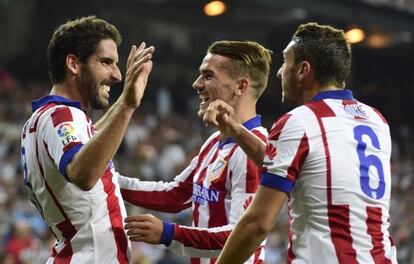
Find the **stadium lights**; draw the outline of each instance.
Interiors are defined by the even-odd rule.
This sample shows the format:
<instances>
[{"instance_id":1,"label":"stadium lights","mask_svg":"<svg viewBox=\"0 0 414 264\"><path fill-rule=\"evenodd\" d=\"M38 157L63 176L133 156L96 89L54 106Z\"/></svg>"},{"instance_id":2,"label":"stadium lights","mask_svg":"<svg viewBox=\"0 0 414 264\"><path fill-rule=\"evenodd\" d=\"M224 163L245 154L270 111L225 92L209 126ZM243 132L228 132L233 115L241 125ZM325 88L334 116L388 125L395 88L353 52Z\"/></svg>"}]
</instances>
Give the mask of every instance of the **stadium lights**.
<instances>
[{"instance_id":1,"label":"stadium lights","mask_svg":"<svg viewBox=\"0 0 414 264\"><path fill-rule=\"evenodd\" d=\"M370 47L375 48L384 48L390 46L396 42L396 39L389 35L377 33L376 34L372 34L367 40L367 43Z\"/></svg>"},{"instance_id":2,"label":"stadium lights","mask_svg":"<svg viewBox=\"0 0 414 264\"><path fill-rule=\"evenodd\" d=\"M225 3L221 1L211 1L204 6L204 13L208 16L217 16L222 14L226 11L226 7L227 8Z\"/></svg>"},{"instance_id":3,"label":"stadium lights","mask_svg":"<svg viewBox=\"0 0 414 264\"><path fill-rule=\"evenodd\" d=\"M352 44L358 43L364 40L365 38L365 34L363 30L359 28L353 28L349 30L345 33L345 34L347 41Z\"/></svg>"}]
</instances>

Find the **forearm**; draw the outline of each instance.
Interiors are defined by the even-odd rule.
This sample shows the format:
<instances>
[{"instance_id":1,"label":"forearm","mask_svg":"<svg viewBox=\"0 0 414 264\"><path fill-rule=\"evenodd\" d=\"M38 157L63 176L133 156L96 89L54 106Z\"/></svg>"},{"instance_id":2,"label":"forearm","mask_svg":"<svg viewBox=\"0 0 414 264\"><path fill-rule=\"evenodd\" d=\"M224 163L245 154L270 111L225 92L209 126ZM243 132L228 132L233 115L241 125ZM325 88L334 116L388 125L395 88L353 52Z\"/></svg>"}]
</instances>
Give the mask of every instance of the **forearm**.
<instances>
[{"instance_id":1,"label":"forearm","mask_svg":"<svg viewBox=\"0 0 414 264\"><path fill-rule=\"evenodd\" d=\"M95 124L94 122L94 127L98 132L106 123L107 125L109 118L110 120L111 113L112 115L115 109L116 111L116 105L117 105L116 103L112 105L103 115Z\"/></svg>"},{"instance_id":2,"label":"forearm","mask_svg":"<svg viewBox=\"0 0 414 264\"><path fill-rule=\"evenodd\" d=\"M237 143L249 157L249 158L253 160L258 167L261 167L263 162L264 154L266 146L266 143L264 142L258 137L244 127L240 124L233 134L234 138Z\"/></svg>"},{"instance_id":3,"label":"forearm","mask_svg":"<svg viewBox=\"0 0 414 264\"><path fill-rule=\"evenodd\" d=\"M141 181L136 178L132 178L119 175L118 180L124 200L130 203L144 208L163 212L176 213L180 212L191 206L192 184L192 178L188 178L187 173L183 173L176 177L173 182L151 181Z\"/></svg>"},{"instance_id":4,"label":"forearm","mask_svg":"<svg viewBox=\"0 0 414 264\"><path fill-rule=\"evenodd\" d=\"M228 264L242 263L250 257L265 238L270 230L263 229L260 225L257 224L259 220L246 215L244 215L240 220L232 232L225 245L222 252L217 260L216 264L221 264L230 263Z\"/></svg>"},{"instance_id":5,"label":"forearm","mask_svg":"<svg viewBox=\"0 0 414 264\"><path fill-rule=\"evenodd\" d=\"M219 264L231 263L229 264L243 263L254 251L266 237L272 228L286 197L286 193L279 191L279 190L260 185L252 202L235 227L225 245L216 263Z\"/></svg>"},{"instance_id":6,"label":"forearm","mask_svg":"<svg viewBox=\"0 0 414 264\"><path fill-rule=\"evenodd\" d=\"M105 123L103 123L99 130L91 139L87 144L85 144L68 165L66 169L66 173L70 181L79 186L81 189L88 190L92 188L103 174L109 162L114 156L122 141L124 134L135 108L133 108L126 106L119 102L116 102L111 112L107 115Z\"/></svg>"}]
</instances>

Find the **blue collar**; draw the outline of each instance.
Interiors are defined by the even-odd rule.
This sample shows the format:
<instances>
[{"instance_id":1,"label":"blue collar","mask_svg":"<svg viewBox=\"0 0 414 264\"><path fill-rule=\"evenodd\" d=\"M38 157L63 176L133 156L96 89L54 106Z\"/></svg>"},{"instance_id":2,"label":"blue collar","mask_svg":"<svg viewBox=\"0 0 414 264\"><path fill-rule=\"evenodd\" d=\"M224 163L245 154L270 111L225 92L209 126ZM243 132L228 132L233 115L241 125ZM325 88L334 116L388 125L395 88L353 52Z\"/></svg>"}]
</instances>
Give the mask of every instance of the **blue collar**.
<instances>
[{"instance_id":1,"label":"blue collar","mask_svg":"<svg viewBox=\"0 0 414 264\"><path fill-rule=\"evenodd\" d=\"M81 105L80 102L70 100L64 97L54 95L50 95L41 98L37 100L32 102L32 110L33 112L37 110L39 108L49 103L55 102L54 103L62 104L75 107L81 109Z\"/></svg>"},{"instance_id":2,"label":"blue collar","mask_svg":"<svg viewBox=\"0 0 414 264\"><path fill-rule=\"evenodd\" d=\"M342 99L349 100L355 100L353 96L352 91L347 89L342 89L344 90L332 90L319 92L317 95L312 98L311 102L314 102L319 101L325 99L339 99L344 100Z\"/></svg>"},{"instance_id":3,"label":"blue collar","mask_svg":"<svg viewBox=\"0 0 414 264\"><path fill-rule=\"evenodd\" d=\"M255 128L261 126L261 115L256 115L256 116L250 119L243 123L243 126L247 128L250 131ZM219 142L219 146L217 147L221 148L225 145L229 143L235 143L235 140L231 138L229 138L227 139Z\"/></svg>"}]
</instances>

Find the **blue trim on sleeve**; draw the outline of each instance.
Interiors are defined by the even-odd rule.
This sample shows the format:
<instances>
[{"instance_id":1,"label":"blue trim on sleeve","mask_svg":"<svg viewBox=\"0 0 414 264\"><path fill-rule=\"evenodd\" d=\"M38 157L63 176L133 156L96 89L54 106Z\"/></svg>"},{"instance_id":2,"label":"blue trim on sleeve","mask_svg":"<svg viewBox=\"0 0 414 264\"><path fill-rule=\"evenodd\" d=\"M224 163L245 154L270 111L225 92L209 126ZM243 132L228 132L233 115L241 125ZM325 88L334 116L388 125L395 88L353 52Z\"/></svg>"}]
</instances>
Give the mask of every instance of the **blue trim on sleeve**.
<instances>
[{"instance_id":1,"label":"blue trim on sleeve","mask_svg":"<svg viewBox=\"0 0 414 264\"><path fill-rule=\"evenodd\" d=\"M84 144L78 144L80 145L76 145L64 153L61 158L59 164L59 171L67 180L66 169L67 164L71 161L74 155L80 150L83 145Z\"/></svg>"},{"instance_id":2,"label":"blue trim on sleeve","mask_svg":"<svg viewBox=\"0 0 414 264\"><path fill-rule=\"evenodd\" d=\"M294 186L294 182L286 178L273 174L266 172L262 172L261 175L261 179L260 184L268 187L278 189L284 192L289 193L293 187Z\"/></svg>"},{"instance_id":3,"label":"blue trim on sleeve","mask_svg":"<svg viewBox=\"0 0 414 264\"><path fill-rule=\"evenodd\" d=\"M319 101L325 99L342 99L355 100L353 96L352 91L347 89L342 89L344 90L331 90L319 92L316 96L312 98L311 102L314 102Z\"/></svg>"},{"instance_id":4,"label":"blue trim on sleeve","mask_svg":"<svg viewBox=\"0 0 414 264\"><path fill-rule=\"evenodd\" d=\"M167 222L163 222L163 232L162 232L160 244L163 244L168 247L169 246L170 246L173 240L175 231L174 224Z\"/></svg>"}]
</instances>

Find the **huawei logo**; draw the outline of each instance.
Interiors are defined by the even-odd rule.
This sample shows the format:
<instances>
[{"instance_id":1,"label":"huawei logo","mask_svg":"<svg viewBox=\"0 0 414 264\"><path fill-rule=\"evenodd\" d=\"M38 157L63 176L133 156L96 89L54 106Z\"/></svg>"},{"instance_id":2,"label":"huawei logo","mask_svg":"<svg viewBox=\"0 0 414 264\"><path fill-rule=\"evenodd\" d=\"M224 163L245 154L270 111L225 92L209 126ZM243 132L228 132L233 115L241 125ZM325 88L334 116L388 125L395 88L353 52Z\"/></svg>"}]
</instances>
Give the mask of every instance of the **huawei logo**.
<instances>
[{"instance_id":1,"label":"huawei logo","mask_svg":"<svg viewBox=\"0 0 414 264\"><path fill-rule=\"evenodd\" d=\"M273 160L277 153L276 147L272 144L268 143L270 144L267 144L265 151L265 155L268 156L269 160Z\"/></svg>"}]
</instances>

